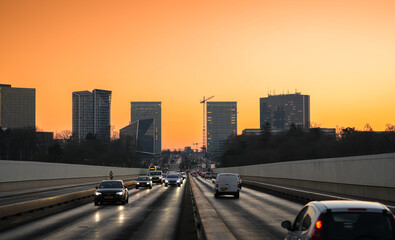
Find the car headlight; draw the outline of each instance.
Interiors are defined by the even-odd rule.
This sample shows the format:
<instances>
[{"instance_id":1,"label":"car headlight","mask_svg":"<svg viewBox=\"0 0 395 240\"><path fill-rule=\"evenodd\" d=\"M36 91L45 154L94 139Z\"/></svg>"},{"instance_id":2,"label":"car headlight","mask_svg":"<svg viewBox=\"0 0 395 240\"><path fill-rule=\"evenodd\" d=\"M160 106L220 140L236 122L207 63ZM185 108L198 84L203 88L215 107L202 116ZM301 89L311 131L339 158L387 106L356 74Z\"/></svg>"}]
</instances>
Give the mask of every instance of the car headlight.
<instances>
[{"instance_id":1,"label":"car headlight","mask_svg":"<svg viewBox=\"0 0 395 240\"><path fill-rule=\"evenodd\" d=\"M177 181L179 184L180 180L180 179L178 179Z\"/></svg>"},{"instance_id":2,"label":"car headlight","mask_svg":"<svg viewBox=\"0 0 395 240\"><path fill-rule=\"evenodd\" d=\"M123 192L118 192L115 194L119 195L123 195Z\"/></svg>"},{"instance_id":3,"label":"car headlight","mask_svg":"<svg viewBox=\"0 0 395 240\"><path fill-rule=\"evenodd\" d=\"M135 184L139 185L141 183L138 182Z\"/></svg>"},{"instance_id":4,"label":"car headlight","mask_svg":"<svg viewBox=\"0 0 395 240\"><path fill-rule=\"evenodd\" d=\"M101 193L99 192L95 192L96 197L97 196L101 195Z\"/></svg>"},{"instance_id":5,"label":"car headlight","mask_svg":"<svg viewBox=\"0 0 395 240\"><path fill-rule=\"evenodd\" d=\"M166 178L165 183L168 183L168 180Z\"/></svg>"}]
</instances>

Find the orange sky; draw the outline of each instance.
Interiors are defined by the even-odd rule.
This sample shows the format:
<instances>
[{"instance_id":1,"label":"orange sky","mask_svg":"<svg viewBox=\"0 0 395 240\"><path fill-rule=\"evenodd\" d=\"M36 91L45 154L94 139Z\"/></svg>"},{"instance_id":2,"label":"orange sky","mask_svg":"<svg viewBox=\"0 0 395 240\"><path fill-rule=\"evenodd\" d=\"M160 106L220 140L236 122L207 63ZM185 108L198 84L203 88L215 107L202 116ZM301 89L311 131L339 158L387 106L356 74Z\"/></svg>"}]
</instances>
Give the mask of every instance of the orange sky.
<instances>
[{"instance_id":1,"label":"orange sky","mask_svg":"<svg viewBox=\"0 0 395 240\"><path fill-rule=\"evenodd\" d=\"M46 131L71 130L72 91L103 89L112 90L111 124L118 130L130 122L130 101L162 101L162 148L182 148L196 142L202 143L202 107L199 101L204 96L215 95L216 101L238 101L238 133L247 128L259 128L259 97L266 97L269 90L279 93L298 91L311 96L311 120L322 127L351 126L361 129L367 122L376 130L383 130L388 123L395 124L395 1L317 1L211 0L192 1L182 0L142 1L130 0L124 1L42 0L0 0L0 82L19 87L36 88L36 126Z\"/></svg>"}]
</instances>

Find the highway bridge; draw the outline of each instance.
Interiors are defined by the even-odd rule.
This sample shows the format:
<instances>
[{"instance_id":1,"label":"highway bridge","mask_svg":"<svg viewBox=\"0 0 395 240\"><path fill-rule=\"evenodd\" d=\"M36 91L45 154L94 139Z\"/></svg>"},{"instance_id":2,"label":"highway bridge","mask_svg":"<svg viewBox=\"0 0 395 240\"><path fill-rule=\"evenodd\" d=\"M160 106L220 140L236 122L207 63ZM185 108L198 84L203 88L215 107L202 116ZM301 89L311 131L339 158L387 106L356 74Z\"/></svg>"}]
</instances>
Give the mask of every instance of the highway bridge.
<instances>
[{"instance_id":1,"label":"highway bridge","mask_svg":"<svg viewBox=\"0 0 395 240\"><path fill-rule=\"evenodd\" d=\"M229 197L214 198L212 180L199 177L191 177L180 187L167 187L157 184L151 189L134 189L134 180L136 176L146 174L146 169L133 169L12 161L0 161L0 239L283 239L287 231L279 226L283 220L293 220L298 212L306 202L313 200L338 199L356 199L378 201L385 203L394 213L395 199L394 195L395 187L395 153L377 155L330 159L324 159L217 169L215 173L226 172L239 172L244 180L239 200ZM129 203L125 205L114 205L110 204L94 206L93 201L94 188L101 179L107 179L110 168L114 173L115 178L123 179L129 187Z\"/></svg>"}]
</instances>

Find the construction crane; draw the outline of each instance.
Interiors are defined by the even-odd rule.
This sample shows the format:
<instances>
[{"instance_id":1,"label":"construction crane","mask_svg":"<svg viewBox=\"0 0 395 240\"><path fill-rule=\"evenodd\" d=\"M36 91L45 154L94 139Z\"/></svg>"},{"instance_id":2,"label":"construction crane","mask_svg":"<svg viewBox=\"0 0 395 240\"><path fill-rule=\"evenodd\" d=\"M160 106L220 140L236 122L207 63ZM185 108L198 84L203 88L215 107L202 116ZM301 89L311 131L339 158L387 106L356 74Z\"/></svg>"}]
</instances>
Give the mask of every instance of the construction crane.
<instances>
[{"instance_id":1,"label":"construction crane","mask_svg":"<svg viewBox=\"0 0 395 240\"><path fill-rule=\"evenodd\" d=\"M206 99L204 95L202 102L201 100L200 103L203 104L203 140L202 149L204 156L206 152L206 115L205 117L206 113L206 102L211 99L215 97L213 96L212 96Z\"/></svg>"}]
</instances>

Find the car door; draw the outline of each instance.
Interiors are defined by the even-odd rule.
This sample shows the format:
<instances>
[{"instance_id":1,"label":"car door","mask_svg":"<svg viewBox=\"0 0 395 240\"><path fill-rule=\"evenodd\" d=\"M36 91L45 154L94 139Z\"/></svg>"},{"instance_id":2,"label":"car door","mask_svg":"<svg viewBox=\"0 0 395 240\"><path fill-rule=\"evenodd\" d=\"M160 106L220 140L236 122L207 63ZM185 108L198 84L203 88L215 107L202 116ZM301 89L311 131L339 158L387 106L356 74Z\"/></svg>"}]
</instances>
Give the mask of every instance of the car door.
<instances>
[{"instance_id":1,"label":"car door","mask_svg":"<svg viewBox=\"0 0 395 240\"><path fill-rule=\"evenodd\" d=\"M295 220L291 231L289 231L287 240L308 240L309 238L309 230L312 224L312 222L314 218L315 213L314 209L310 206L305 206L300 212L297 216Z\"/></svg>"}]
</instances>

